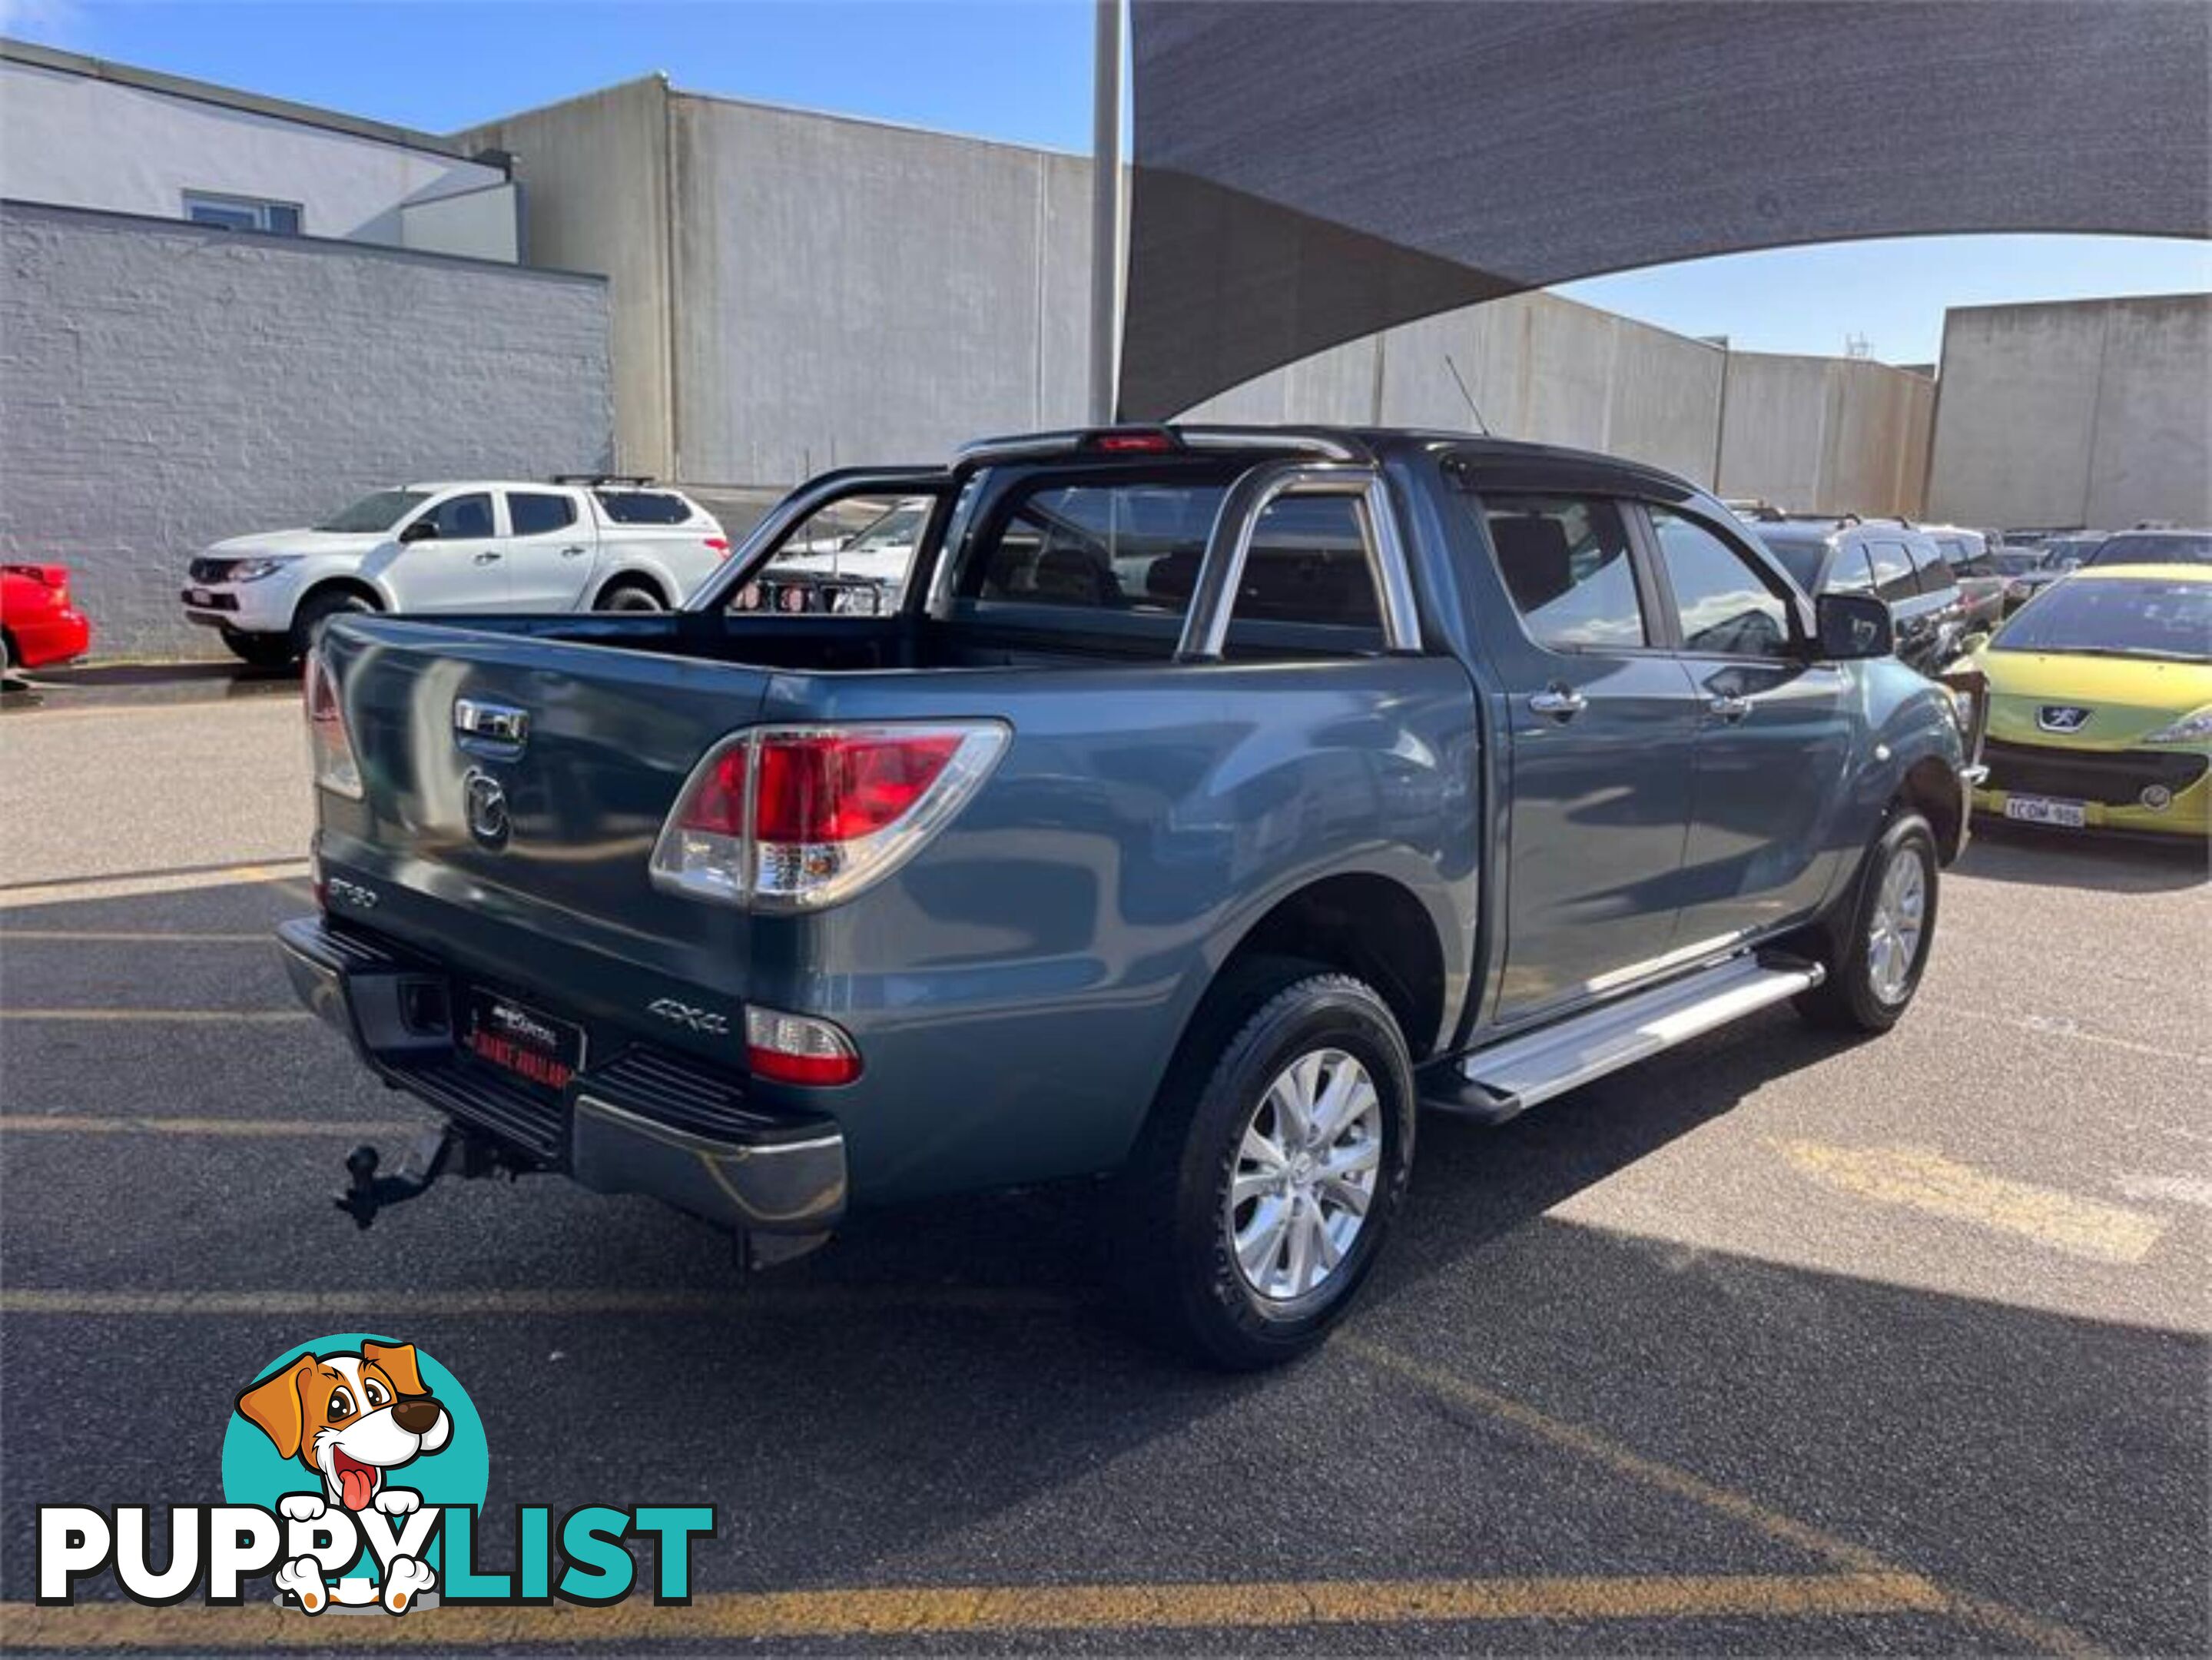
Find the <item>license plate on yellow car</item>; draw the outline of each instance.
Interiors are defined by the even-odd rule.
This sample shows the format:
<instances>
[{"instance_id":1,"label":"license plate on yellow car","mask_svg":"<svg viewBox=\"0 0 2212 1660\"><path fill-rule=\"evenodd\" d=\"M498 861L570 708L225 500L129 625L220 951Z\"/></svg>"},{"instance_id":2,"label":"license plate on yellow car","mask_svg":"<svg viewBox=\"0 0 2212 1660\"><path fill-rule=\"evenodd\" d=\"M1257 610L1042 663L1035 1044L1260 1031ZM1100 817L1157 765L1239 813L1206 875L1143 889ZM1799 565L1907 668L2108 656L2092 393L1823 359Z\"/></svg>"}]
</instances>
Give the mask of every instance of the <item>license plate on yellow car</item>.
<instances>
[{"instance_id":1,"label":"license plate on yellow car","mask_svg":"<svg viewBox=\"0 0 2212 1660\"><path fill-rule=\"evenodd\" d=\"M2086 806L2081 802L2015 794L2008 796L2003 807L2004 818L2015 821L2071 828L2084 828L2087 824Z\"/></svg>"}]
</instances>

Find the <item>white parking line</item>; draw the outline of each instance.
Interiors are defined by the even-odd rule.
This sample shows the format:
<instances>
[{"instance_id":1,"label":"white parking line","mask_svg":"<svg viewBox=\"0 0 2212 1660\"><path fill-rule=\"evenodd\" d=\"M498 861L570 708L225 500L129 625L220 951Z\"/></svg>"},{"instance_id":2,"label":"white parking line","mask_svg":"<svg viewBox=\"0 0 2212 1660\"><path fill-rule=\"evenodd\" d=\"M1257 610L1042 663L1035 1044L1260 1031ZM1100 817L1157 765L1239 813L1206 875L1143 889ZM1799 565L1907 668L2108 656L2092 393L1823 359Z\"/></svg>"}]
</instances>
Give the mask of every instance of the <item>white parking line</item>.
<instances>
[{"instance_id":1,"label":"white parking line","mask_svg":"<svg viewBox=\"0 0 2212 1660\"><path fill-rule=\"evenodd\" d=\"M151 896L238 885L291 883L309 874L307 860L301 859L276 859L205 870L32 884L0 890L0 912L63 903ZM303 899L311 897L306 888L297 890Z\"/></svg>"}]
</instances>

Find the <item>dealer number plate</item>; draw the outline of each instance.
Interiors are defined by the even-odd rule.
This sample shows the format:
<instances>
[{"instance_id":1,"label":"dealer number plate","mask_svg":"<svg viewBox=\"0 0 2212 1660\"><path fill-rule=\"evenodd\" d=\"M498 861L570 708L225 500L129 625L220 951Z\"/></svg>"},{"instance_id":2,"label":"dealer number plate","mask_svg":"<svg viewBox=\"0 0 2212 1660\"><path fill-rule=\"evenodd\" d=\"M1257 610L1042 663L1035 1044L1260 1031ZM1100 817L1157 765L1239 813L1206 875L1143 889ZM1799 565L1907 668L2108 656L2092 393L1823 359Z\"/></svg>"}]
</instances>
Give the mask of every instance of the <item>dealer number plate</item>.
<instances>
[{"instance_id":1,"label":"dealer number plate","mask_svg":"<svg viewBox=\"0 0 2212 1660\"><path fill-rule=\"evenodd\" d=\"M476 1057L541 1087L555 1091L563 1089L584 1063L585 1034L581 1027L483 988L471 989L461 1042Z\"/></svg>"},{"instance_id":2,"label":"dealer number plate","mask_svg":"<svg viewBox=\"0 0 2212 1660\"><path fill-rule=\"evenodd\" d=\"M2008 819L2034 824L2078 829L2087 827L2087 816L2085 804L2075 801L2015 794L2008 797L2003 808L2004 816Z\"/></svg>"}]
</instances>

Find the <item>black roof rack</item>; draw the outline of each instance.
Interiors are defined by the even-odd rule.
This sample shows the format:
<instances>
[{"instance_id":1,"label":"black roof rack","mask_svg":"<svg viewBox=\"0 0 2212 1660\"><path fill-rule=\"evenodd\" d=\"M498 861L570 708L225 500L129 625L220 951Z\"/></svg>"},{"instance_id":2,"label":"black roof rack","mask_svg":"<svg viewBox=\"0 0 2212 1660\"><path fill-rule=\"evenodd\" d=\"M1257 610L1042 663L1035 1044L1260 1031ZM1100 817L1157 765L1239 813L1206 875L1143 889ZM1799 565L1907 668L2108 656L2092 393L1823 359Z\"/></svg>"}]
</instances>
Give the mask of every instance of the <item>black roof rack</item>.
<instances>
[{"instance_id":1,"label":"black roof rack","mask_svg":"<svg viewBox=\"0 0 2212 1660\"><path fill-rule=\"evenodd\" d=\"M550 482L558 484L592 487L609 486L644 487L653 485L658 481L650 475L623 475L607 473L565 473L552 476Z\"/></svg>"}]
</instances>

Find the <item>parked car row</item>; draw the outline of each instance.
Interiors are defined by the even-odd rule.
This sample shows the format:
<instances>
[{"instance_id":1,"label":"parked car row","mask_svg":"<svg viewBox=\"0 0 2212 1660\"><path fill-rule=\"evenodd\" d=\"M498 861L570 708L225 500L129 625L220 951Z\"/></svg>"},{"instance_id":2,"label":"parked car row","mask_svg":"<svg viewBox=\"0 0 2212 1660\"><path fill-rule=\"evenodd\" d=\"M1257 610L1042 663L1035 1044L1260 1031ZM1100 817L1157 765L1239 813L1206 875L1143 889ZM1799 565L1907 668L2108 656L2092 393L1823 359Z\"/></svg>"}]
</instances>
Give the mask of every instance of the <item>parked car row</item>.
<instances>
[{"instance_id":1,"label":"parked car row","mask_svg":"<svg viewBox=\"0 0 2212 1660\"><path fill-rule=\"evenodd\" d=\"M2052 536L2042 543L2035 564L2012 575L2004 585L2003 611L2008 617L2053 582L2083 567L2132 564L2168 564L2202 565L2212 562L2212 531L2147 526L2118 532L2080 532Z\"/></svg>"},{"instance_id":2,"label":"parked car row","mask_svg":"<svg viewBox=\"0 0 2212 1660\"><path fill-rule=\"evenodd\" d=\"M1994 613L1995 579L1977 574L1973 580L1989 584L1982 597L1970 605L1960 576L1936 536L1900 519L1860 519L1856 514L1814 519L1778 515L1754 522L1755 532L1803 590L1814 597L1831 593L1869 593L1887 604L1894 622L1897 653L1905 663L1927 673L1951 660L1979 612ZM1966 537L1974 538L1973 559L1985 558L1978 532L1945 532L1964 550Z\"/></svg>"},{"instance_id":3,"label":"parked car row","mask_svg":"<svg viewBox=\"0 0 2212 1660\"><path fill-rule=\"evenodd\" d=\"M371 493L317 526L237 537L215 544L191 562L181 598L188 620L216 629L233 654L251 665L279 667L302 656L319 624L333 615L368 611L440 613L667 610L680 602L726 558L731 545L718 521L684 493L638 478L561 477L547 483L451 481L410 484Z\"/></svg>"}]
</instances>

